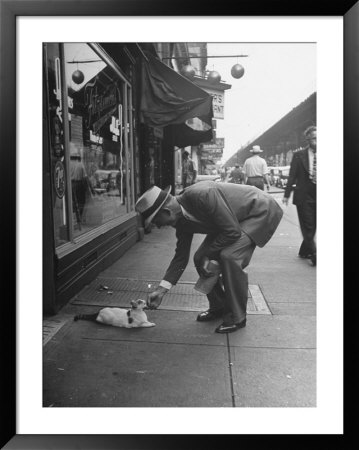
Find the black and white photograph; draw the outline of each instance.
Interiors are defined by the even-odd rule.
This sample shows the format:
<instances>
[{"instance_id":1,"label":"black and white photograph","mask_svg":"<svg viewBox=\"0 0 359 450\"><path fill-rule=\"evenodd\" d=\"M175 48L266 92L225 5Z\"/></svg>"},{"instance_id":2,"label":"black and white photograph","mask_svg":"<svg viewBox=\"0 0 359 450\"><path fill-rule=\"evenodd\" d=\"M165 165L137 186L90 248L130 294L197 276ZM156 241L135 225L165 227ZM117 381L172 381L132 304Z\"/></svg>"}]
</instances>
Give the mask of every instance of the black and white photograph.
<instances>
[{"instance_id":1,"label":"black and white photograph","mask_svg":"<svg viewBox=\"0 0 359 450\"><path fill-rule=\"evenodd\" d=\"M44 206L44 258L44 318L43 407L316 407L316 93L316 43L231 43L194 42L136 43L44 43Z\"/></svg>"},{"instance_id":2,"label":"black and white photograph","mask_svg":"<svg viewBox=\"0 0 359 450\"><path fill-rule=\"evenodd\" d=\"M342 434L343 388L342 198L343 192L343 17L144 17L123 17L25 17L17 22L17 224L17 428L20 434L74 435L213 434ZM336 213L328 220L334 204Z\"/></svg>"}]
</instances>

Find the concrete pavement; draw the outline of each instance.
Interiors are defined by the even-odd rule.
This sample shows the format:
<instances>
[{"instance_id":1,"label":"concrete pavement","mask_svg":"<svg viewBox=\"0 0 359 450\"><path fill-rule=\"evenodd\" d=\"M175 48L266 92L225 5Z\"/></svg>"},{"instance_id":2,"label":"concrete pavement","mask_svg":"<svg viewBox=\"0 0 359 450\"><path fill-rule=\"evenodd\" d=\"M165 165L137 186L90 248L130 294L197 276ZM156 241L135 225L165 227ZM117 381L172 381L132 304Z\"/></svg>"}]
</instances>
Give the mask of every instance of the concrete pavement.
<instances>
[{"instance_id":1,"label":"concrete pavement","mask_svg":"<svg viewBox=\"0 0 359 450\"><path fill-rule=\"evenodd\" d=\"M55 317L44 318L48 326L56 320L56 330L47 334L44 340L43 406L48 407L276 407L316 407L316 270L308 261L297 257L301 239L295 207L291 203L284 211L284 216L274 236L265 247L256 249L249 267L250 300L246 328L228 335L215 334L214 329L222 320L202 324L195 320L199 310L207 308L206 298L192 289L198 277L191 260L177 286L167 294L159 310L147 312L149 320L156 323L156 327L136 329L115 328L92 322L72 320L74 314L93 312L104 306L128 306L130 298L143 298L156 282L161 279L173 254L175 243L174 229L154 229L130 249L114 264L105 270L66 305ZM195 236L192 248L193 253L204 236ZM282 193L272 192L281 205ZM109 290L98 290L104 284Z\"/></svg>"}]
</instances>

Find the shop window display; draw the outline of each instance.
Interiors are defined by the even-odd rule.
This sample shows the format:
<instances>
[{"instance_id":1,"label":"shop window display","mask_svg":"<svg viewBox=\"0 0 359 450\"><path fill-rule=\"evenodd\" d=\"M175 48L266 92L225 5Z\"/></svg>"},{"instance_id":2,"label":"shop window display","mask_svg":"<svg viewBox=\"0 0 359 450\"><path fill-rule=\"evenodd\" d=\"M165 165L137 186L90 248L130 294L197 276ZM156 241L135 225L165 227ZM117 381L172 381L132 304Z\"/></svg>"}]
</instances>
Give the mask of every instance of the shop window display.
<instances>
[{"instance_id":1,"label":"shop window display","mask_svg":"<svg viewBox=\"0 0 359 450\"><path fill-rule=\"evenodd\" d=\"M46 92L50 161L49 169L52 187L53 224L54 228L55 246L59 247L90 231L115 219L121 218L134 209L134 200L131 188L133 184L132 155L132 113L131 102L132 90L121 73L105 63L100 52L96 52L91 48L91 44L79 43L46 43L44 47L44 59L46 74Z\"/></svg>"},{"instance_id":2,"label":"shop window display","mask_svg":"<svg viewBox=\"0 0 359 450\"><path fill-rule=\"evenodd\" d=\"M113 219L125 214L129 211L126 186L126 173L129 169L127 154L124 143L124 103L125 88L123 83L112 69L106 65L88 45L79 43L65 43L64 48L65 69L68 94L69 129L69 154L72 201L72 214L73 236L78 236Z\"/></svg>"}]
</instances>

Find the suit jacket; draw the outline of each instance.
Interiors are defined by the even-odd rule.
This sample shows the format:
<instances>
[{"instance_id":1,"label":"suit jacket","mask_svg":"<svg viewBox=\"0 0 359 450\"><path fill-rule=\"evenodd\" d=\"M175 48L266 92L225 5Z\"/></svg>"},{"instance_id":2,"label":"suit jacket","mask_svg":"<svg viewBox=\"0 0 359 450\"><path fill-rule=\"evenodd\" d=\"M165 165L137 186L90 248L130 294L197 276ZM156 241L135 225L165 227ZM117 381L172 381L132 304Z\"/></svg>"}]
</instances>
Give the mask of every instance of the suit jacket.
<instances>
[{"instance_id":1,"label":"suit jacket","mask_svg":"<svg viewBox=\"0 0 359 450\"><path fill-rule=\"evenodd\" d=\"M293 204L300 205L307 202L308 198L314 198L316 190L316 185L311 181L310 177L309 164L308 147L305 148L294 153L290 168L290 170L284 197L289 198L292 190L294 190L293 197Z\"/></svg>"},{"instance_id":2,"label":"suit jacket","mask_svg":"<svg viewBox=\"0 0 359 450\"><path fill-rule=\"evenodd\" d=\"M176 198L186 211L196 218L200 223L181 218L175 226L177 242L175 255L170 264L163 279L175 285L186 267L189 259L192 239L194 233L208 234L213 235L213 241L210 246L207 256L211 259L218 258L221 250L235 242L240 238L242 230L254 241L257 246L262 247L269 241L276 229L283 215L282 209L273 198L256 187L238 184L226 183L217 183L210 181L203 181L188 187Z\"/></svg>"}]
</instances>

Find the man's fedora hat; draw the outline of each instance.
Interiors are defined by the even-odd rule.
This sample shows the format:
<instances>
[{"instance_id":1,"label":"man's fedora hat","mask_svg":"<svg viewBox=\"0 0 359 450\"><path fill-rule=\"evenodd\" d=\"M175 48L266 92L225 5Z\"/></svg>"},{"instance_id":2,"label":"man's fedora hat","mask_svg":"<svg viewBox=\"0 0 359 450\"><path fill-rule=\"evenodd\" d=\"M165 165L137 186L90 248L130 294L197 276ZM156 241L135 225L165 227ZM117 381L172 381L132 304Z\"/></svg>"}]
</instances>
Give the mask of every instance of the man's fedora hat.
<instances>
[{"instance_id":1,"label":"man's fedora hat","mask_svg":"<svg viewBox=\"0 0 359 450\"><path fill-rule=\"evenodd\" d=\"M263 152L263 149L262 151L259 145L254 145L250 151L250 152L255 153L259 153Z\"/></svg>"},{"instance_id":2,"label":"man's fedora hat","mask_svg":"<svg viewBox=\"0 0 359 450\"><path fill-rule=\"evenodd\" d=\"M170 194L172 186L168 186L163 190L156 186L153 186L144 193L137 201L135 207L136 211L139 212L144 220L145 228L149 225L151 221L164 204Z\"/></svg>"}]
</instances>

